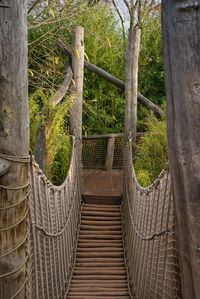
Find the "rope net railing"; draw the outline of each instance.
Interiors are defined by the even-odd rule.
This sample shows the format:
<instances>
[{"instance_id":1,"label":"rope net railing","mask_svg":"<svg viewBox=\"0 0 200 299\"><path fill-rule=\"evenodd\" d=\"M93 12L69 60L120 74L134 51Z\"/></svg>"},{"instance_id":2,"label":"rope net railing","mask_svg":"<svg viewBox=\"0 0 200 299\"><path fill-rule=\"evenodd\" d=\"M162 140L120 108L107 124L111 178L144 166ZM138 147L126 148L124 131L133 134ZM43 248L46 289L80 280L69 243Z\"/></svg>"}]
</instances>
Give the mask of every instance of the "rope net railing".
<instances>
[{"instance_id":1,"label":"rope net railing","mask_svg":"<svg viewBox=\"0 0 200 299\"><path fill-rule=\"evenodd\" d=\"M68 285L74 257L74 248L76 243L79 220L81 200L80 187L80 176L81 142L73 140L73 146L71 162L67 177L62 185L57 187L51 184L39 168L35 161L32 162L32 166L30 171L32 190L29 196L30 208L30 221L29 262L30 284L30 290L31 298L45 298L43 299L63 298L66 289Z\"/></svg>"},{"instance_id":2,"label":"rope net railing","mask_svg":"<svg viewBox=\"0 0 200 299\"><path fill-rule=\"evenodd\" d=\"M154 183L147 188L141 187L137 180L133 164L132 153L132 140L125 144L124 151L124 195L122 204L123 226L125 247L131 290L136 299L153 298L181 298L180 273L175 227L175 215L174 204L171 185L171 180L168 166L164 169Z\"/></svg>"}]
</instances>

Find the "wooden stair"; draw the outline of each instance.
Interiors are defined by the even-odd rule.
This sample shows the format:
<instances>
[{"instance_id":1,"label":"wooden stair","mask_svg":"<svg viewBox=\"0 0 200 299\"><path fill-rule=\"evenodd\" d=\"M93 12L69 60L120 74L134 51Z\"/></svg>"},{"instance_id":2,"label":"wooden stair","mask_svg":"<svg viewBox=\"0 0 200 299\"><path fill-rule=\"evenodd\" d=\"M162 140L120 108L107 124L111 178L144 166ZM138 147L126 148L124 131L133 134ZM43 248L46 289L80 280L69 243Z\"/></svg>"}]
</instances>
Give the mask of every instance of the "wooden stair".
<instances>
[{"instance_id":1,"label":"wooden stair","mask_svg":"<svg viewBox=\"0 0 200 299\"><path fill-rule=\"evenodd\" d=\"M97 204L95 199L93 203L85 203L82 208L80 230L76 253L76 258L71 280L70 285L65 298L72 299L94 299L99 298L103 299L120 298L132 298L129 292L127 277L127 273L125 265L123 244L122 237L121 224L120 205L105 204Z\"/></svg>"}]
</instances>

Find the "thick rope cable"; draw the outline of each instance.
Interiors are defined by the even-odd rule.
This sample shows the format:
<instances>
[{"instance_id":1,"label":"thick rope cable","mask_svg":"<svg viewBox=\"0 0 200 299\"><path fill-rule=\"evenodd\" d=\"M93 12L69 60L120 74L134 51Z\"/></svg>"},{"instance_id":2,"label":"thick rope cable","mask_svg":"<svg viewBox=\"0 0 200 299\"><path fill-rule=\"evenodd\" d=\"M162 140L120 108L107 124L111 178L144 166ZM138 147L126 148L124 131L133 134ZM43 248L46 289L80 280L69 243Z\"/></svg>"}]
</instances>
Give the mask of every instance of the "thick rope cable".
<instances>
[{"instance_id":1,"label":"thick rope cable","mask_svg":"<svg viewBox=\"0 0 200 299\"><path fill-rule=\"evenodd\" d=\"M0 185L0 188L8 190L19 190L24 189L30 186L30 182L28 181L25 185L13 187L12 186L8 186Z\"/></svg>"},{"instance_id":2,"label":"thick rope cable","mask_svg":"<svg viewBox=\"0 0 200 299\"><path fill-rule=\"evenodd\" d=\"M30 156L24 156L26 157L20 156L9 155L1 153L0 152L0 157L9 161L21 163L29 163L30 161Z\"/></svg>"}]
</instances>

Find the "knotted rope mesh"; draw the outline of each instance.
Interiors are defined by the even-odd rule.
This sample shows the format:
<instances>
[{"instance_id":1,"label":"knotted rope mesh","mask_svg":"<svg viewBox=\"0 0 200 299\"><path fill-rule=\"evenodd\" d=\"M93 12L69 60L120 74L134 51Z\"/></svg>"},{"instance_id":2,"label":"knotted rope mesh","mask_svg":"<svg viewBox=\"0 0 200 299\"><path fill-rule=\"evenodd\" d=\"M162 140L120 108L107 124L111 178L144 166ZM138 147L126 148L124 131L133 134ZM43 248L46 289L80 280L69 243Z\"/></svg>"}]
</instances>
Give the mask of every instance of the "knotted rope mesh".
<instances>
[{"instance_id":1,"label":"knotted rope mesh","mask_svg":"<svg viewBox=\"0 0 200 299\"><path fill-rule=\"evenodd\" d=\"M74 250L77 234L79 220L81 199L80 188L80 177L81 171L80 167L81 151L81 146L80 141L74 141L71 162L67 178L61 186L57 187L51 184L40 170L35 162L32 163L31 172L31 179L32 191L29 196L30 206L30 240L29 245L30 259L29 263L30 279L30 288L31 298L63 298L64 293L68 285L73 259Z\"/></svg>"},{"instance_id":2,"label":"knotted rope mesh","mask_svg":"<svg viewBox=\"0 0 200 299\"><path fill-rule=\"evenodd\" d=\"M180 279L180 272L176 238L175 233L175 214L173 197L172 193L170 173L167 166L153 184L147 188L142 188L139 184L136 177L133 165L132 154L132 144L131 140L125 144L124 151L124 194L122 206L124 239L126 251L126 256L128 267L131 289L136 298L140 299L149 298L181 298Z\"/></svg>"}]
</instances>

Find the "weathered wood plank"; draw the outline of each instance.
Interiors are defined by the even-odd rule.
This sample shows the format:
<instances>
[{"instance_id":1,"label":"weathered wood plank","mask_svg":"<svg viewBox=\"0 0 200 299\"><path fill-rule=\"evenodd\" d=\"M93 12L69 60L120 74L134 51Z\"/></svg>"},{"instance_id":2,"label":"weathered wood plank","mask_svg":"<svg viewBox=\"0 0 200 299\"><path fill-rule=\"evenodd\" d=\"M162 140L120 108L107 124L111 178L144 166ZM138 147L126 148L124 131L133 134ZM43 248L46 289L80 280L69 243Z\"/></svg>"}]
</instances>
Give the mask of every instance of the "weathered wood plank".
<instances>
[{"instance_id":1,"label":"weathered wood plank","mask_svg":"<svg viewBox=\"0 0 200 299\"><path fill-rule=\"evenodd\" d=\"M178 0L162 0L162 18L165 72L167 99L167 123L169 164L172 180L175 199L176 212L178 225L178 231L180 255L182 274L182 282L183 298L199 299L200 289L200 33L200 1Z\"/></svg>"},{"instance_id":2,"label":"weathered wood plank","mask_svg":"<svg viewBox=\"0 0 200 299\"><path fill-rule=\"evenodd\" d=\"M107 72L98 67L91 63L86 60L84 60L84 67L93 72L97 74L109 82L124 90L125 90L125 83L117 78L113 76ZM140 93L137 93L137 97L139 102L144 105L149 109L152 110L155 114L160 116L163 115L163 111L156 105ZM58 40L57 44L59 48L60 48L62 52L70 57L71 57L72 53L71 49L70 49L64 44L62 40Z\"/></svg>"},{"instance_id":3,"label":"weathered wood plank","mask_svg":"<svg viewBox=\"0 0 200 299\"><path fill-rule=\"evenodd\" d=\"M29 154L29 124L28 101L27 60L27 18L26 13L27 9L26 5L27 1L23 0L8 1L4 0L0 5L0 153L12 156L20 156L27 157ZM0 255L4 255L0 257L0 298L7 299L13 296L22 288L16 298L25 298L25 288L23 284L27 278L26 273L26 248L27 242L25 238L28 229L26 216L28 210L27 199L17 206L9 209L0 210ZM28 183L28 164L10 161L10 166L7 172L0 177L0 207L3 208L17 204L24 198L26 198L27 191L27 187L22 189L20 188ZM18 186L19 190L8 190L11 188L17 188ZM13 274L8 274L20 268ZM12 250L18 246L19 250ZM1 275L5 275L4 279Z\"/></svg>"}]
</instances>

